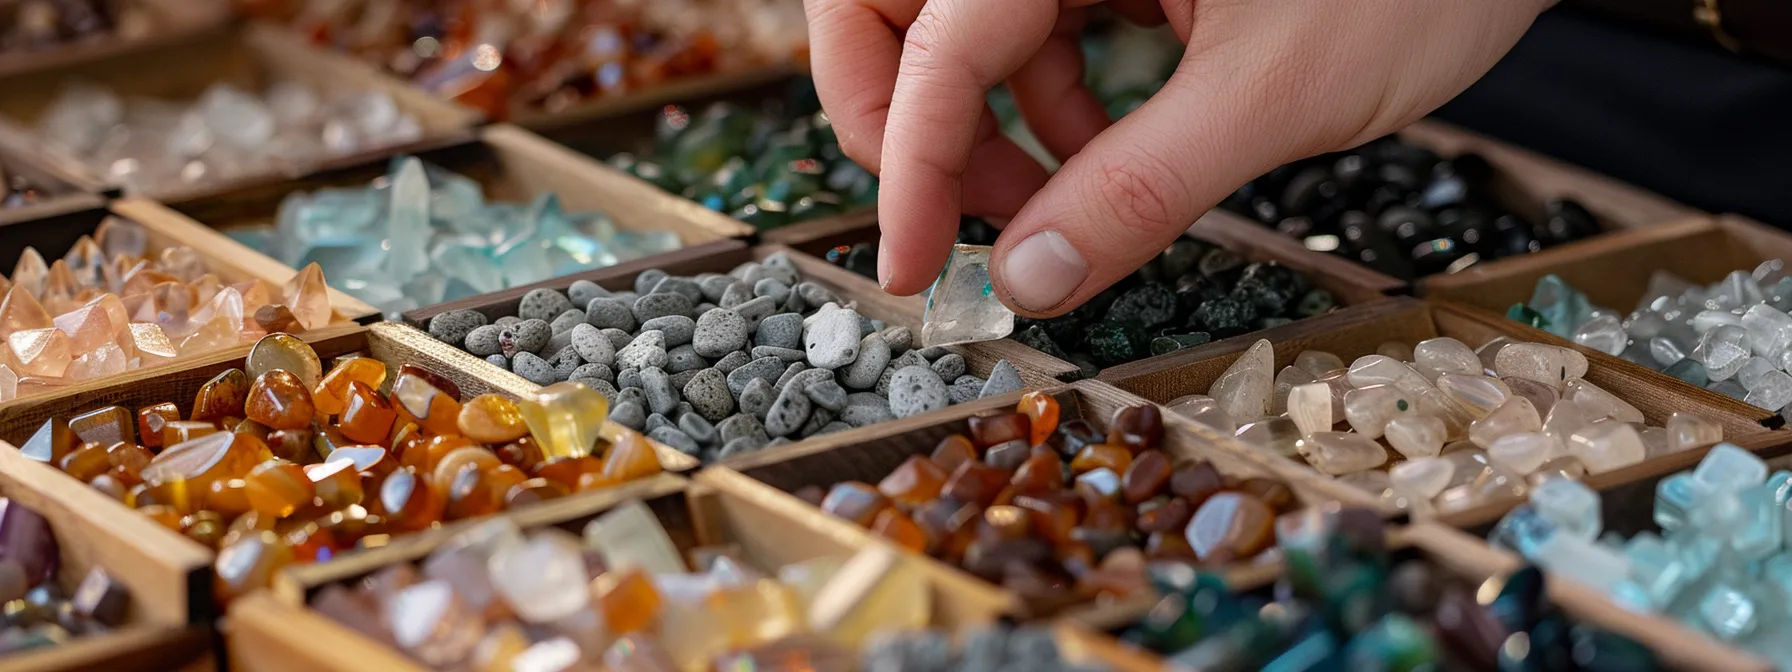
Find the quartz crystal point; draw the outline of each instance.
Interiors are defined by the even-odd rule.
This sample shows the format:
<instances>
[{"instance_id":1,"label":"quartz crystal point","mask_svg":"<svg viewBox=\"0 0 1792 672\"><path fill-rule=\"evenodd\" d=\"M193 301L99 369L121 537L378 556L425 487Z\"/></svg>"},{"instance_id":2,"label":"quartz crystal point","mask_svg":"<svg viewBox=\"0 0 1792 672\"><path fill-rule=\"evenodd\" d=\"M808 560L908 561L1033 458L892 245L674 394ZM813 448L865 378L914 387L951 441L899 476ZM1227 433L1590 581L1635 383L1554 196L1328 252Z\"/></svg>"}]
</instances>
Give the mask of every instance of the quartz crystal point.
<instances>
[{"instance_id":1,"label":"quartz crystal point","mask_svg":"<svg viewBox=\"0 0 1792 672\"><path fill-rule=\"evenodd\" d=\"M1210 390L1211 394L1230 417L1237 421L1252 421L1268 415L1273 391L1273 372L1274 358L1273 347L1268 340L1258 340L1227 368L1216 381Z\"/></svg>"},{"instance_id":2,"label":"quartz crystal point","mask_svg":"<svg viewBox=\"0 0 1792 672\"><path fill-rule=\"evenodd\" d=\"M943 271L930 290L927 300L922 331L922 344L929 347L1004 338L1014 330L1014 316L995 294L988 274L992 246L955 245Z\"/></svg>"}]
</instances>

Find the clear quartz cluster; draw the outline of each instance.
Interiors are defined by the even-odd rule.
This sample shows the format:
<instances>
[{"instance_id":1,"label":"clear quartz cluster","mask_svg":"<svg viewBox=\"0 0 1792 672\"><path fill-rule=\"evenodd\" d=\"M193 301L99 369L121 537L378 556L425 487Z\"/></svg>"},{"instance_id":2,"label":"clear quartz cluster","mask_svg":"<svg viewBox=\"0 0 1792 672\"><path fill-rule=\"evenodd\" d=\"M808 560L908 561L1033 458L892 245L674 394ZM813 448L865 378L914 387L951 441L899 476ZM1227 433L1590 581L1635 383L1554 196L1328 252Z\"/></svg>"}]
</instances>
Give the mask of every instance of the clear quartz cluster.
<instances>
[{"instance_id":1,"label":"clear quartz cluster","mask_svg":"<svg viewBox=\"0 0 1792 672\"><path fill-rule=\"evenodd\" d=\"M1577 342L1770 411L1785 412L1792 403L1792 319L1792 277L1787 276L1782 260L1770 260L1749 271L1734 271L1714 285L1699 287L1663 271L1656 271L1634 311L1622 318L1615 310L1593 306L1585 295L1552 274L1540 280L1529 303L1513 306L1507 315Z\"/></svg>"},{"instance_id":2,"label":"clear quartz cluster","mask_svg":"<svg viewBox=\"0 0 1792 672\"><path fill-rule=\"evenodd\" d=\"M319 263L338 287L390 314L611 264L681 248L679 236L667 231L636 231L620 229L602 212L567 213L555 194L543 193L527 204L486 201L479 182L407 156L394 157L388 174L364 188L334 188L288 194L273 226L232 230L234 238L294 266Z\"/></svg>"},{"instance_id":3,"label":"clear quartz cluster","mask_svg":"<svg viewBox=\"0 0 1792 672\"><path fill-rule=\"evenodd\" d=\"M1489 533L1492 544L1523 555L1549 571L1603 591L1628 609L1671 617L1722 641L1761 655L1782 670L1792 666L1792 551L1787 547L1788 502L1792 500L1792 471L1774 470L1750 452L1726 443L1713 448L1694 470L1671 475L1658 483L1652 516L1658 530L1641 532L1627 539L1602 529L1600 494L1581 484L1558 479L1532 490L1529 503L1513 510Z\"/></svg>"},{"instance_id":4,"label":"clear quartz cluster","mask_svg":"<svg viewBox=\"0 0 1792 672\"><path fill-rule=\"evenodd\" d=\"M1314 469L1379 495L1393 505L1425 512L1449 512L1504 496L1519 496L1560 475L1570 479L1636 464L1650 458L1720 441L1723 429L1716 422L1690 413L1674 413L1663 427L1646 426L1643 414L1628 402L1584 379L1589 363L1574 349L1498 338L1474 349L1454 338L1440 336L1411 346L1390 342L1347 365L1335 354L1313 350L1301 351L1289 366L1276 370L1274 348L1268 340L1258 340L1217 379L1206 395L1188 395L1169 402L1171 410L1236 437L1251 447L1309 463Z\"/></svg>"},{"instance_id":5,"label":"clear quartz cluster","mask_svg":"<svg viewBox=\"0 0 1792 672\"><path fill-rule=\"evenodd\" d=\"M64 257L48 263L35 248L26 248L9 277L0 280L0 401L215 351L254 340L273 331L298 332L328 325L333 315L320 268L310 265L282 287L257 279L227 285L210 272L202 255L188 247L170 247L152 252L140 224L109 217L92 237L82 236Z\"/></svg>"},{"instance_id":6,"label":"clear quartz cluster","mask_svg":"<svg viewBox=\"0 0 1792 672\"><path fill-rule=\"evenodd\" d=\"M757 669L774 660L788 664L764 669L849 669L858 649L878 635L924 629L930 617L930 592L919 573L905 566L895 551L879 546L848 557L827 556L774 568L759 568L742 561L735 547L693 548L694 573L649 507L635 500L591 521L580 538L553 528L523 534L508 518L495 518L454 538L417 567L396 564L351 587L329 585L312 600L312 607L345 625L397 647L420 662L437 669L575 669L664 670Z\"/></svg>"},{"instance_id":7,"label":"clear quartz cluster","mask_svg":"<svg viewBox=\"0 0 1792 672\"><path fill-rule=\"evenodd\" d=\"M136 192L163 192L261 174L302 169L308 162L418 140L423 132L416 119L400 109L388 93L373 91L331 96L294 81L277 82L260 95L223 83L214 84L195 100L178 102L145 98L126 99L110 89L90 83L75 83L64 88L38 121L37 130L45 139L85 161L93 171Z\"/></svg>"}]
</instances>

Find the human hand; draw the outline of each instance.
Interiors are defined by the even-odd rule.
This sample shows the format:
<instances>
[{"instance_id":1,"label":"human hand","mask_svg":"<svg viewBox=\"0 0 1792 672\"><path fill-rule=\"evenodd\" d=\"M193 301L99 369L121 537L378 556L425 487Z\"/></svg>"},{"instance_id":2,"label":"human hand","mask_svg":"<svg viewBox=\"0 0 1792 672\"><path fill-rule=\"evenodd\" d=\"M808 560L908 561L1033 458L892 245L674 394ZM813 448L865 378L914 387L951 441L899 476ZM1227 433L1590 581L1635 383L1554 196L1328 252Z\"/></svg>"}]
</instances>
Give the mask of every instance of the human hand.
<instances>
[{"instance_id":1,"label":"human hand","mask_svg":"<svg viewBox=\"0 0 1792 672\"><path fill-rule=\"evenodd\" d=\"M1077 41L1087 7L1103 0L806 0L816 87L845 153L881 178L879 280L887 291L905 296L927 289L945 263L962 213L1010 219L995 246L990 277L1005 304L1026 316L1062 315L1157 255L1196 219L1240 185L1288 161L1355 146L1403 127L1444 103L1486 72L1554 0L1109 0L1112 9L1137 23L1169 23L1187 47L1177 71L1159 93L1116 123L1083 84L1083 62ZM1035 137L1065 164L1051 176L1000 131L984 100L988 89L1005 80Z\"/></svg>"}]
</instances>

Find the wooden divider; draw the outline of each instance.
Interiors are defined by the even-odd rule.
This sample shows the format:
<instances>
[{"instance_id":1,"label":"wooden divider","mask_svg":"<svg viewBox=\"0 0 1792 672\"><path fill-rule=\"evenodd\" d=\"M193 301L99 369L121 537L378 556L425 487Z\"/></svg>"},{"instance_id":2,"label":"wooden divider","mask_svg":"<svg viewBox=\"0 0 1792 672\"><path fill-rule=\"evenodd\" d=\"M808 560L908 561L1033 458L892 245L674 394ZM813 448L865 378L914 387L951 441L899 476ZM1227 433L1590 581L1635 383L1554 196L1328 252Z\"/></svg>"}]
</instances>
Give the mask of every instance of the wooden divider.
<instances>
[{"instance_id":1,"label":"wooden divider","mask_svg":"<svg viewBox=\"0 0 1792 672\"><path fill-rule=\"evenodd\" d=\"M132 3L144 9L149 20L145 30L139 35L124 38L117 32L106 33L44 48L11 50L0 56L0 76L52 69L118 54L140 53L164 45L185 42L218 29L230 20L230 3L226 0L138 0Z\"/></svg>"},{"instance_id":2,"label":"wooden divider","mask_svg":"<svg viewBox=\"0 0 1792 672\"><path fill-rule=\"evenodd\" d=\"M602 161L619 152L650 152L662 107L676 104L695 116L714 103L727 103L753 109L768 101L782 101L788 98L793 83L801 74L798 68L774 65L742 71L696 76L672 80L629 94L586 101L567 109L552 112L514 107L511 122Z\"/></svg>"}]
</instances>

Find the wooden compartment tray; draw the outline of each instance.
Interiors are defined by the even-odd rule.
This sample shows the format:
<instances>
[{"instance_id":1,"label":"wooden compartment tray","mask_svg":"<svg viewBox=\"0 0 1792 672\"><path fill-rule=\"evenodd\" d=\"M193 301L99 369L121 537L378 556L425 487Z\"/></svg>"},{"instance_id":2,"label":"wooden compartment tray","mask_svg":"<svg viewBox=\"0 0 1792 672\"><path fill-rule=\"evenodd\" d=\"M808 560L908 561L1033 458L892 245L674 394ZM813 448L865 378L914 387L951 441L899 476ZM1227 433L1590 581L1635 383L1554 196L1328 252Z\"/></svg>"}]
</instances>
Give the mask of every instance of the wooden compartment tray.
<instances>
[{"instance_id":1,"label":"wooden compartment tray","mask_svg":"<svg viewBox=\"0 0 1792 672\"><path fill-rule=\"evenodd\" d=\"M1301 351L1313 348L1340 356L1347 364L1359 356L1374 354L1379 343L1394 341L1412 345L1429 338L1449 336L1474 348L1503 335L1521 341L1533 341L1527 327L1453 304L1397 298L1378 304L1347 309L1324 317L1287 326L1303 328L1273 342L1277 370L1290 364ZM1726 440L1757 451L1792 442L1792 432L1770 431L1764 423L1778 418L1722 395L1685 386L1630 363L1599 353L1588 353L1590 367L1585 379L1636 406L1651 425L1659 426L1675 411L1691 411L1717 421L1723 428ZM1218 343L1173 353L1174 365L1146 375L1111 381L1118 387L1161 404L1185 395L1206 393L1214 382L1251 344ZM1698 447L1613 471L1589 475L1585 482L1595 487L1637 479L1643 474L1698 461L1710 447ZM1496 518L1523 500L1495 501L1439 516L1442 521L1461 526ZM1281 471L1318 472L1303 462L1253 449L1248 453Z\"/></svg>"},{"instance_id":2,"label":"wooden compartment tray","mask_svg":"<svg viewBox=\"0 0 1792 672\"><path fill-rule=\"evenodd\" d=\"M377 90L390 94L400 110L416 117L425 137L419 144L439 142L438 138L464 135L481 117L476 113L435 99L353 59L309 46L295 35L266 25L252 23L244 27L213 30L156 46L28 72L0 73L0 88L9 92L0 102L0 124L26 129L35 128L62 87L72 81L85 81L104 86L124 97L193 100L213 83L226 82L257 92L278 79L294 80L321 91L342 92ZM273 167L237 178L207 181L190 187L149 194L162 200L179 200L281 178L280 169ZM112 184L110 177L84 164L66 149L43 144L44 151L66 166L76 166L92 180ZM402 145L363 151L363 157L385 156L404 149Z\"/></svg>"},{"instance_id":3,"label":"wooden compartment tray","mask_svg":"<svg viewBox=\"0 0 1792 672\"><path fill-rule=\"evenodd\" d=\"M0 56L0 76L55 68L114 55L150 50L161 45L179 43L214 30L231 20L229 3L222 0L138 0L135 4L143 6L150 21L149 30L142 35L130 38L121 38L115 34L102 34L91 38L40 49L14 52Z\"/></svg>"},{"instance_id":4,"label":"wooden compartment tray","mask_svg":"<svg viewBox=\"0 0 1792 672\"><path fill-rule=\"evenodd\" d=\"M837 536L847 538L877 538L872 533L848 521L832 517L788 493L810 485L826 489L838 482L854 480L876 484L911 456L928 454L948 435L965 432L966 419L1014 409L1019 395L1010 394L955 406L934 413L843 432L725 460L697 475L696 482L760 500L771 501ZM1304 506L1337 501L1351 506L1375 507L1374 497L1317 475L1290 470L1273 471L1245 455L1246 448L1231 445L1234 440L1164 411L1164 452L1178 462L1201 460L1210 462L1223 474L1238 477L1270 477L1285 483ZM1121 408L1150 403L1099 381L1089 380L1052 391L1060 406L1060 422L1084 419L1104 433L1113 414ZM929 557L914 553L926 563L937 580L958 586L964 591L1010 601L1008 609L1019 614L1023 607L1013 596L959 568ZM1227 567L1228 577L1241 578L1279 571L1277 563L1241 564Z\"/></svg>"}]
</instances>

